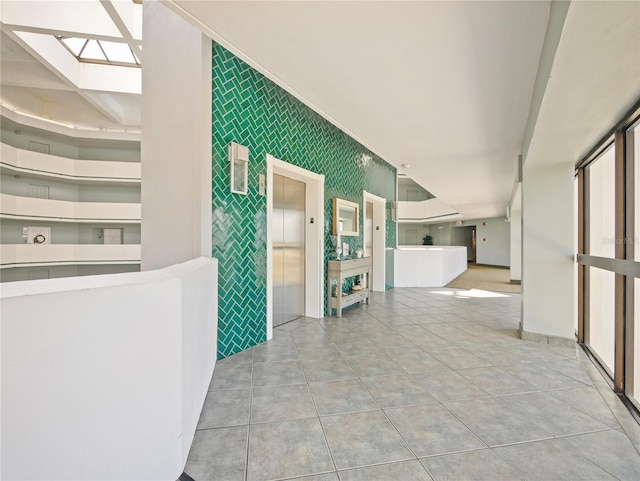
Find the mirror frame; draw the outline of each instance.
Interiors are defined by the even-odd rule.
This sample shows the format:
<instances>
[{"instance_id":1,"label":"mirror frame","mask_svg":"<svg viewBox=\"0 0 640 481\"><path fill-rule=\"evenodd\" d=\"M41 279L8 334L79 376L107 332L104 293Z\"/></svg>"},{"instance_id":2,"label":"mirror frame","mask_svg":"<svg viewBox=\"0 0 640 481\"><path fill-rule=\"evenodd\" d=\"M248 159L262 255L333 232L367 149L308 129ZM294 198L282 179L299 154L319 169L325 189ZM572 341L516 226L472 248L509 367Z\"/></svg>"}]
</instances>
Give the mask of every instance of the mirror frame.
<instances>
[{"instance_id":1,"label":"mirror frame","mask_svg":"<svg viewBox=\"0 0 640 481\"><path fill-rule=\"evenodd\" d=\"M359 236L359 204L335 197L333 200L333 235L350 236ZM354 208L355 212L354 219L354 226L356 228L352 231L338 231L338 221L339 217L338 215L340 206Z\"/></svg>"}]
</instances>

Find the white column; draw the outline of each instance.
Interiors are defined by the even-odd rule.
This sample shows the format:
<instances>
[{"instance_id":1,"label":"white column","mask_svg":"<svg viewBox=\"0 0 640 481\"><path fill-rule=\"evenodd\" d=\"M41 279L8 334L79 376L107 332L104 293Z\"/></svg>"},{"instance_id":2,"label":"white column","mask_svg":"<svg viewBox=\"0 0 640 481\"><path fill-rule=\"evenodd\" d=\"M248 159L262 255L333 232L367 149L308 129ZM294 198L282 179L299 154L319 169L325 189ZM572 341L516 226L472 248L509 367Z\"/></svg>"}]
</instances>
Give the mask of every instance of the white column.
<instances>
[{"instance_id":1,"label":"white column","mask_svg":"<svg viewBox=\"0 0 640 481\"><path fill-rule=\"evenodd\" d=\"M212 41L157 0L145 1L143 22L142 129L142 189L142 225L141 232L142 254L142 270L156 269L200 256L211 257L211 139Z\"/></svg>"},{"instance_id":2,"label":"white column","mask_svg":"<svg viewBox=\"0 0 640 481\"><path fill-rule=\"evenodd\" d=\"M530 164L525 162L524 168L522 213L523 217L523 267L522 271L523 299L522 334L524 339L532 339L550 342L555 342L562 338L569 340L574 338L574 233L573 228L574 206L574 166L572 162L539 162Z\"/></svg>"},{"instance_id":3,"label":"white column","mask_svg":"<svg viewBox=\"0 0 640 481\"><path fill-rule=\"evenodd\" d=\"M510 277L511 281L521 281L522 277L522 214L521 210L511 210L510 215L511 216L510 223Z\"/></svg>"}]
</instances>

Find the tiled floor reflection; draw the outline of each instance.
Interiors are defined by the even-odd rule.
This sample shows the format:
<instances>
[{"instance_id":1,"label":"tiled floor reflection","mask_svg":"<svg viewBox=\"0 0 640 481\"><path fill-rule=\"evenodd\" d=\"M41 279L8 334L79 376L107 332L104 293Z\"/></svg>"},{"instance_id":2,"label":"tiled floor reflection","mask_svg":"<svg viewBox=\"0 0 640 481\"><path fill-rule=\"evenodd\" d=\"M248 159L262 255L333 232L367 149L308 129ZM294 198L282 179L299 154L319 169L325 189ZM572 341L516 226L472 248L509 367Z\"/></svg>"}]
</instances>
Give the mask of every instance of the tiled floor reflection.
<instances>
[{"instance_id":1,"label":"tiled floor reflection","mask_svg":"<svg viewBox=\"0 0 640 481\"><path fill-rule=\"evenodd\" d=\"M273 340L217 363L185 471L196 481L303 480L307 481L500 480L640 480L640 455L630 439L640 439L640 426L625 421L625 432L617 421L625 409L612 403L618 402L580 349L523 342L517 336L521 296L514 294L486 297L467 296L464 290L397 288L385 293L374 293L370 304L347 309L343 318L299 319L274 330Z\"/></svg>"}]
</instances>

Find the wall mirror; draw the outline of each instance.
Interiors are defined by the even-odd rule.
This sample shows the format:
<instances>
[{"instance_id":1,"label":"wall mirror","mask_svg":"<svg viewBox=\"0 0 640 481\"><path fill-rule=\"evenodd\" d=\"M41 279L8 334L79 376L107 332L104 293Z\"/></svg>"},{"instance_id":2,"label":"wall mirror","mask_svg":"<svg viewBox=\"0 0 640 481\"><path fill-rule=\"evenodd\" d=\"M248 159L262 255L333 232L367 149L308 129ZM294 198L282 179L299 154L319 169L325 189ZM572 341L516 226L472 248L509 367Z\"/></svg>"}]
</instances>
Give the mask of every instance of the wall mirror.
<instances>
[{"instance_id":1,"label":"wall mirror","mask_svg":"<svg viewBox=\"0 0 640 481\"><path fill-rule=\"evenodd\" d=\"M359 205L356 203L337 198L333 198L333 235L352 236L359 236Z\"/></svg>"}]
</instances>

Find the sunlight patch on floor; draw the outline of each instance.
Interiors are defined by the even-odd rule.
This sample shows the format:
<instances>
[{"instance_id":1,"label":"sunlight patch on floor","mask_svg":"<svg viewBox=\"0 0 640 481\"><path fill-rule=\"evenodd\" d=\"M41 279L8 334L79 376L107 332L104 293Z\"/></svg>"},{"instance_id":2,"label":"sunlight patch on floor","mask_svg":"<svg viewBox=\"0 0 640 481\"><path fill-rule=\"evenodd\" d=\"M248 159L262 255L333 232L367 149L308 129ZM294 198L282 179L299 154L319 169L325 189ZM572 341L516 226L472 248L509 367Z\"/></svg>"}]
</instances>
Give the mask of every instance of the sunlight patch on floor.
<instances>
[{"instance_id":1,"label":"sunlight patch on floor","mask_svg":"<svg viewBox=\"0 0 640 481\"><path fill-rule=\"evenodd\" d=\"M487 298L510 297L509 295L496 292L482 290L476 289L472 289L466 290L463 289L459 290L450 290L430 291L430 293L443 295L460 298Z\"/></svg>"}]
</instances>

